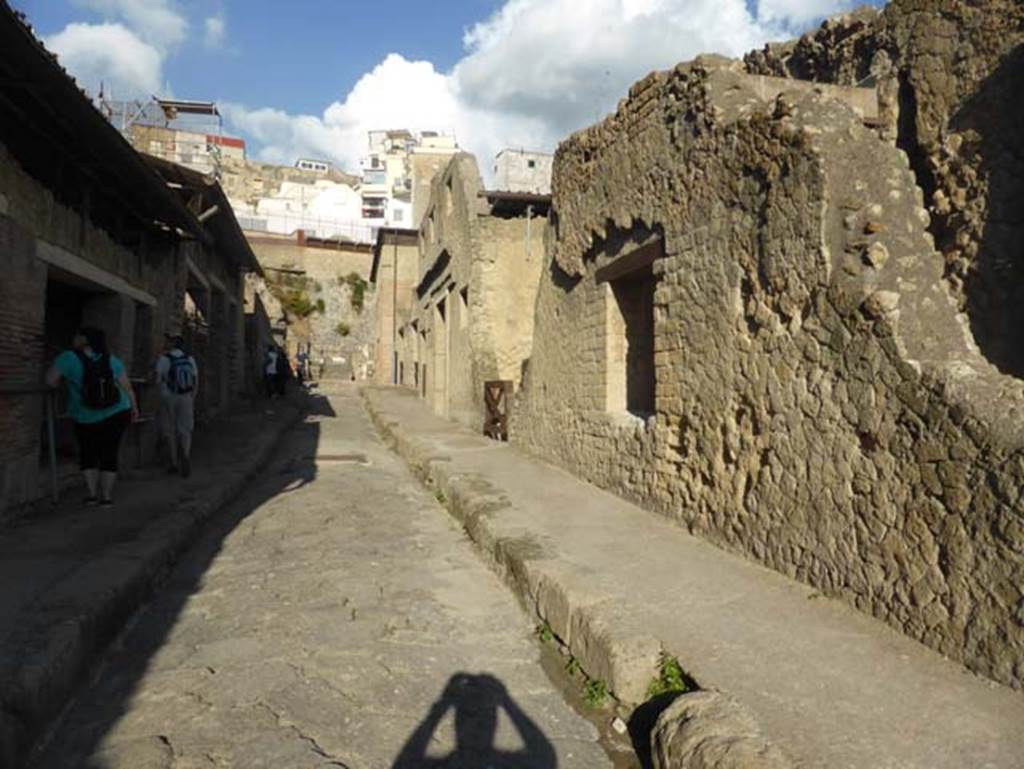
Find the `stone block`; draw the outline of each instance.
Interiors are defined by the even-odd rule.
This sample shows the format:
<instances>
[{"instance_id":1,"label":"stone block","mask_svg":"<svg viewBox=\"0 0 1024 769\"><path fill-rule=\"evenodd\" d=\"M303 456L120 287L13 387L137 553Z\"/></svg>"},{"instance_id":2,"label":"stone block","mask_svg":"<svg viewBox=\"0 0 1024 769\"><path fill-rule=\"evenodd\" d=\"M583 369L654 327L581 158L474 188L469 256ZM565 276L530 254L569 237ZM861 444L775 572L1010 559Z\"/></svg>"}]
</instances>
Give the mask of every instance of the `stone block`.
<instances>
[{"instance_id":1,"label":"stone block","mask_svg":"<svg viewBox=\"0 0 1024 769\"><path fill-rule=\"evenodd\" d=\"M781 751L767 740L753 717L736 701L716 691L702 691L679 696L659 717L651 737L652 763L655 769L792 769L793 765Z\"/></svg>"}]
</instances>

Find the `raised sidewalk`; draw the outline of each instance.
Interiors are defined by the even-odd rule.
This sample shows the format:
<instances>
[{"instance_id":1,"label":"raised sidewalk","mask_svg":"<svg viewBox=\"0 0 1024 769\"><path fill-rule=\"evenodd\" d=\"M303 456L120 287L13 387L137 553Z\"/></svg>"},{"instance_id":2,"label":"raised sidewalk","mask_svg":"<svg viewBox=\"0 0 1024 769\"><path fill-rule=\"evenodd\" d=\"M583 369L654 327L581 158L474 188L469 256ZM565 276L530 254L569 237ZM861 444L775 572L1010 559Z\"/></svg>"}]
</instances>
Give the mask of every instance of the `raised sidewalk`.
<instances>
[{"instance_id":1,"label":"raised sidewalk","mask_svg":"<svg viewBox=\"0 0 1024 769\"><path fill-rule=\"evenodd\" d=\"M1017 769L1024 767L1024 695L979 677L873 619L802 584L705 543L670 522L585 483L556 468L437 417L410 391L368 387L363 394L379 428L400 454L430 484L527 604L567 644L589 675L605 680L621 699L641 702L662 650L676 657L703 688L718 689L736 698L755 715L767 737L799 766L838 769Z\"/></svg>"},{"instance_id":2,"label":"raised sidewalk","mask_svg":"<svg viewBox=\"0 0 1024 769\"><path fill-rule=\"evenodd\" d=\"M17 767L134 612L152 595L208 517L233 498L266 462L280 437L300 417L299 395L295 402L256 407L253 411L217 418L196 436L192 475L187 481L157 468L134 472L118 486L114 509L81 506L81 490L68 491L60 505L45 513L0 527L0 768Z\"/></svg>"}]
</instances>

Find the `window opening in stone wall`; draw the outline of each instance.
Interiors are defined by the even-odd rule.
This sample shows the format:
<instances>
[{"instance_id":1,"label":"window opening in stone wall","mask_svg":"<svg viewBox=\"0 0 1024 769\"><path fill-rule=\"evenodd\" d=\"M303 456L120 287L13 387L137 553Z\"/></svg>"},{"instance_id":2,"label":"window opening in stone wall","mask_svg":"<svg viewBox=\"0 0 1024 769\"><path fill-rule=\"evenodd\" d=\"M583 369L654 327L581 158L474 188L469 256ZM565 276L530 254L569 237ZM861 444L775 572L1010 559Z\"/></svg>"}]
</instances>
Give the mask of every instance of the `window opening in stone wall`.
<instances>
[{"instance_id":1,"label":"window opening in stone wall","mask_svg":"<svg viewBox=\"0 0 1024 769\"><path fill-rule=\"evenodd\" d=\"M607 407L609 412L617 413L626 412L644 419L655 413L656 397L656 383L654 355L654 294L656 282L651 264L606 283L607 323L606 327Z\"/></svg>"}]
</instances>

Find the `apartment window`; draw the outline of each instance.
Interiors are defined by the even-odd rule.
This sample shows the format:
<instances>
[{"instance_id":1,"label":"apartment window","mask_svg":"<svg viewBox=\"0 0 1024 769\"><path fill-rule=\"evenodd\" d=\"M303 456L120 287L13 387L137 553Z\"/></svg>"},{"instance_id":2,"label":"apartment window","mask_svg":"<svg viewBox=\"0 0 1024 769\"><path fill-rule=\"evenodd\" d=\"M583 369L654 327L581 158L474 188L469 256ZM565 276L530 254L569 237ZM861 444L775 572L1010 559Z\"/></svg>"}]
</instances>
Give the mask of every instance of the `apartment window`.
<instances>
[{"instance_id":1,"label":"apartment window","mask_svg":"<svg viewBox=\"0 0 1024 769\"><path fill-rule=\"evenodd\" d=\"M654 344L654 292L656 283L651 264L605 283L607 319L606 326L606 389L608 411L616 413L626 412L645 419L655 413L656 387Z\"/></svg>"},{"instance_id":2,"label":"apartment window","mask_svg":"<svg viewBox=\"0 0 1024 769\"><path fill-rule=\"evenodd\" d=\"M527 161L527 165L529 169L534 169L536 166L536 161L531 159Z\"/></svg>"}]
</instances>

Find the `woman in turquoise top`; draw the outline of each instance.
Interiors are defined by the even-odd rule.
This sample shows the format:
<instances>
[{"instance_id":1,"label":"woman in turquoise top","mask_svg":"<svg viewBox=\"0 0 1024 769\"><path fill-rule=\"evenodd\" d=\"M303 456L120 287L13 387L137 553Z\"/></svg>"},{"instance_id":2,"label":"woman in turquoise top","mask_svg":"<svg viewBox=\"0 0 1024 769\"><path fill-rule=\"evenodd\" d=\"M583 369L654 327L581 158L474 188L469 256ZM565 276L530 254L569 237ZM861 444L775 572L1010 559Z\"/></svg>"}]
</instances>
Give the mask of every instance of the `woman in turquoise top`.
<instances>
[{"instance_id":1,"label":"woman in turquoise top","mask_svg":"<svg viewBox=\"0 0 1024 769\"><path fill-rule=\"evenodd\" d=\"M137 401L122 361L108 352L104 331L96 328L83 327L76 333L72 350L65 351L56 358L46 378L47 383L54 388L63 380L67 389L69 414L75 424L75 435L79 446L80 464L88 489L87 504L113 505L112 494L118 471L118 456L122 438L127 428L138 416ZM83 394L86 370L83 358L101 364L105 356L109 359L110 372L118 390L111 405L101 408L89 407Z\"/></svg>"}]
</instances>

